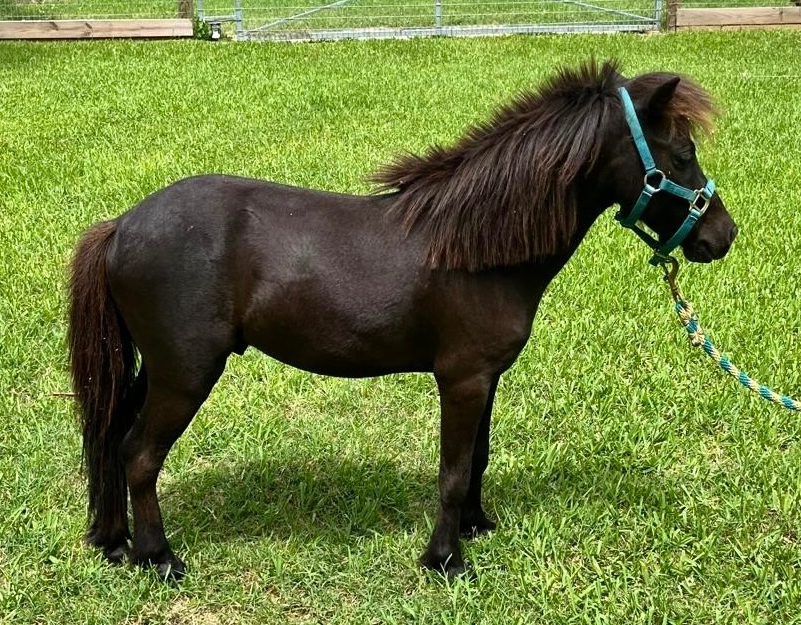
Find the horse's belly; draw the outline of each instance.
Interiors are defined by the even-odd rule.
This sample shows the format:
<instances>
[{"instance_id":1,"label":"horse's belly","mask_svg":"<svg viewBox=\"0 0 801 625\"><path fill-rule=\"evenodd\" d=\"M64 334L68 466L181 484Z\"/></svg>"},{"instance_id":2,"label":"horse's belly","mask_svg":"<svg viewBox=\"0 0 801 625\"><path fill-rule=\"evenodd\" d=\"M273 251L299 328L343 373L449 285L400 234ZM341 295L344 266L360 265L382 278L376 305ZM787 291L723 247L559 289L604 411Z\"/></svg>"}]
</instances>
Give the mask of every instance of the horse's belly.
<instances>
[{"instance_id":1,"label":"horse's belly","mask_svg":"<svg viewBox=\"0 0 801 625\"><path fill-rule=\"evenodd\" d=\"M382 342L360 341L349 348L323 337L312 337L285 332L282 336L262 337L248 337L248 343L268 355L285 364L314 373L338 377L370 377L394 373L432 370L433 357L424 346L404 345L392 345Z\"/></svg>"},{"instance_id":2,"label":"horse's belly","mask_svg":"<svg viewBox=\"0 0 801 625\"><path fill-rule=\"evenodd\" d=\"M332 309L317 311L311 307L301 310L296 308L293 315L264 313L256 323L249 324L244 329L244 337L247 344L288 365L311 372L338 377L368 377L400 372L431 371L433 366L433 340L411 319L402 320L376 311L374 315L366 315L362 310L362 320L353 316L339 317Z\"/></svg>"}]
</instances>

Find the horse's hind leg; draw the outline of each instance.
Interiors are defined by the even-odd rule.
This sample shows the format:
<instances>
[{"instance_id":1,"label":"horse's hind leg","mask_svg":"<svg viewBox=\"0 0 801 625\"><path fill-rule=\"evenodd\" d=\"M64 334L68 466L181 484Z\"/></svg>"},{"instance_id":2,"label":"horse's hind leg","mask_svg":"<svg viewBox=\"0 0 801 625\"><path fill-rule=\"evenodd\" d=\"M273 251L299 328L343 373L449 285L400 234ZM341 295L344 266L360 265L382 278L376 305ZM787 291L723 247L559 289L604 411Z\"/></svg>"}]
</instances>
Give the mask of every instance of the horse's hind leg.
<instances>
[{"instance_id":1,"label":"horse's hind leg","mask_svg":"<svg viewBox=\"0 0 801 625\"><path fill-rule=\"evenodd\" d=\"M127 513L128 490L121 459L119 459L120 468L117 476L117 483L112 482L115 476L108 475L104 477L114 486L107 486L104 493L103 505L96 510L95 516L85 537L87 543L102 550L104 555L110 562L120 563L128 552L130 534ZM114 419L119 422L116 426L120 433L117 445L119 445L123 437L131 427L144 402L147 386L147 379L145 369L141 368L131 388L126 395L119 409L119 413ZM119 458L119 450L116 446L112 452Z\"/></svg>"},{"instance_id":2,"label":"horse's hind leg","mask_svg":"<svg viewBox=\"0 0 801 625\"><path fill-rule=\"evenodd\" d=\"M163 367L169 371L157 371L145 360L148 371L148 390L144 407L139 418L124 440L123 451L134 519L134 532L131 559L142 566L155 566L160 577L167 579L178 579L186 573L184 563L176 557L166 540L156 490L157 477L170 448L186 428L216 382L224 367L227 355L207 360L205 365L199 365L197 359L191 363L178 361Z\"/></svg>"}]
</instances>

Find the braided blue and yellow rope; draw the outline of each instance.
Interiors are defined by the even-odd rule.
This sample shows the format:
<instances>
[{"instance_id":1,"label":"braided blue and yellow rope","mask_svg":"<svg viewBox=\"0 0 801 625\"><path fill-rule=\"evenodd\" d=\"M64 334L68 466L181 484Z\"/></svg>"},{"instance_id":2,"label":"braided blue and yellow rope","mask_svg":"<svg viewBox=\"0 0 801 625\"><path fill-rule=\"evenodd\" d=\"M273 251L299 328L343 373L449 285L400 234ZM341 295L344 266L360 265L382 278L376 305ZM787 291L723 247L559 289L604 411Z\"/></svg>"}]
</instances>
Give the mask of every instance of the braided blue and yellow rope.
<instances>
[{"instance_id":1,"label":"braided blue and yellow rope","mask_svg":"<svg viewBox=\"0 0 801 625\"><path fill-rule=\"evenodd\" d=\"M790 410L801 411L801 402L784 395L779 394L767 387L758 383L731 363L726 356L722 355L707 336L701 327L697 316L691 305L682 297L680 292L673 282L669 280L674 295L676 312L682 324L685 328L691 345L702 348L724 371L739 381L742 385L758 394L765 399L782 406Z\"/></svg>"}]
</instances>

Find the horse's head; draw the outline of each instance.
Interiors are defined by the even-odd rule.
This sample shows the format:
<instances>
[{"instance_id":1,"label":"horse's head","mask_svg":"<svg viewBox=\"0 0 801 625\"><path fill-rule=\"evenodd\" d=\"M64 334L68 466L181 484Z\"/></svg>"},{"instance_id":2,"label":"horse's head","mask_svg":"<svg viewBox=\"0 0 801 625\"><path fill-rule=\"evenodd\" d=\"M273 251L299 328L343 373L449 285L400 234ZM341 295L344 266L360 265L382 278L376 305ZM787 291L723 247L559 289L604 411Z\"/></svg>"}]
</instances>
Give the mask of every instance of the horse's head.
<instances>
[{"instance_id":1,"label":"horse's head","mask_svg":"<svg viewBox=\"0 0 801 625\"><path fill-rule=\"evenodd\" d=\"M695 128L708 129L714 109L708 94L689 80L674 75L653 73L631 80L618 93L621 104L619 122L613 125L618 129L609 134L607 172L611 179L616 202L622 206L618 218L622 224L634 230L657 251L657 256L669 254L673 247L680 245L688 261L709 262L725 256L737 233L737 228L719 196L714 190L714 183L706 177L697 160L693 135ZM636 225L641 221L658 236L656 241Z\"/></svg>"}]
</instances>

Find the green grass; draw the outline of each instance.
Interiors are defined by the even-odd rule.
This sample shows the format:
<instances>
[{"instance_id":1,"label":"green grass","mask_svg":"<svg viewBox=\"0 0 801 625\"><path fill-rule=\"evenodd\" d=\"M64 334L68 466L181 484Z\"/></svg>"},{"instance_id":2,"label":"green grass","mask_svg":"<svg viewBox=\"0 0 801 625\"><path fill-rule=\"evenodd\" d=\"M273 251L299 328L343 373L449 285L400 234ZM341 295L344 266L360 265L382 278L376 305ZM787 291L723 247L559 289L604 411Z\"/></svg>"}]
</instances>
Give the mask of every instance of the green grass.
<instances>
[{"instance_id":1,"label":"green grass","mask_svg":"<svg viewBox=\"0 0 801 625\"><path fill-rule=\"evenodd\" d=\"M86 517L77 428L69 401L52 394L69 390L65 354L65 268L76 239L90 223L118 215L148 193L190 173L227 172L340 191L366 192L363 175L396 152L452 139L518 90L541 81L557 64L618 55L629 74L657 68L687 72L715 93L724 112L714 139L700 156L742 231L728 258L709 266L684 265L680 282L718 343L744 370L788 393L801 393L801 169L801 57L801 32L663 35L659 36L586 36L298 45L117 42L0 44L0 521L0 622L170 624L267 623L796 623L801 605L801 419L742 391L687 345L657 271L647 266L648 249L605 214L549 291L521 360L502 379L496 404L486 506L500 522L496 533L463 546L479 581L447 585L415 568L436 512L437 398L432 378L419 374L353 381L314 376L282 366L253 351L231 359L223 379L170 456L159 484L167 532L191 572L180 588L169 587L130 566L112 567L80 542Z\"/></svg>"}]
</instances>

